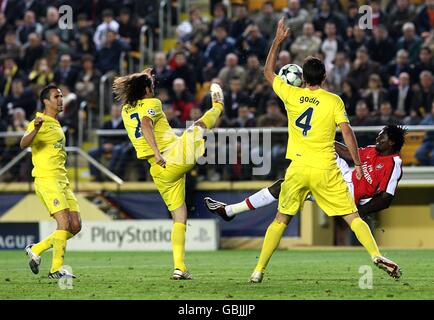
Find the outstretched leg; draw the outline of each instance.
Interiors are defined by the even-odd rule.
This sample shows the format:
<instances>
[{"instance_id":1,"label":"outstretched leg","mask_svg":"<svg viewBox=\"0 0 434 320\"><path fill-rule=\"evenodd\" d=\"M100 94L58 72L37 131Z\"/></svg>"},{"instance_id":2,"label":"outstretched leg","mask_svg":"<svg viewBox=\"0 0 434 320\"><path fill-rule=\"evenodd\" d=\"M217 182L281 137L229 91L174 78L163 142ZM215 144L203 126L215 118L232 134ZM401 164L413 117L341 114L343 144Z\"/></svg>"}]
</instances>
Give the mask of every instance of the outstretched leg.
<instances>
[{"instance_id":1,"label":"outstretched leg","mask_svg":"<svg viewBox=\"0 0 434 320\"><path fill-rule=\"evenodd\" d=\"M228 205L222 202L217 201L208 197L204 198L205 205L210 212L220 215L224 220L229 221L233 219L236 215L241 213L254 210L263 207L267 206L273 202L277 201L280 193L281 185L284 180L280 179L275 182L269 187L264 188L240 202L234 204Z\"/></svg>"}]
</instances>

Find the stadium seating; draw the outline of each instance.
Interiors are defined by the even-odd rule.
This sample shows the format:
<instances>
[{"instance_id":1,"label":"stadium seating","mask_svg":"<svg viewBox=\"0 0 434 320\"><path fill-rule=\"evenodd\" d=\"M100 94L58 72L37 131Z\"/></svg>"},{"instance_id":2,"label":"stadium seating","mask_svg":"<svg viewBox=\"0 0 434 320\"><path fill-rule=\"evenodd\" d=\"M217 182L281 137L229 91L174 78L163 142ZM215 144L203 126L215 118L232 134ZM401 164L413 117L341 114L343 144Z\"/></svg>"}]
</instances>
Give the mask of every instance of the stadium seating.
<instances>
[{"instance_id":1,"label":"stadium seating","mask_svg":"<svg viewBox=\"0 0 434 320\"><path fill-rule=\"evenodd\" d=\"M403 165L417 165L418 163L417 159L415 158L415 154L416 150L420 147L425 136L425 132L409 132L406 137L406 142L404 146L401 151L401 156L403 163Z\"/></svg>"}]
</instances>

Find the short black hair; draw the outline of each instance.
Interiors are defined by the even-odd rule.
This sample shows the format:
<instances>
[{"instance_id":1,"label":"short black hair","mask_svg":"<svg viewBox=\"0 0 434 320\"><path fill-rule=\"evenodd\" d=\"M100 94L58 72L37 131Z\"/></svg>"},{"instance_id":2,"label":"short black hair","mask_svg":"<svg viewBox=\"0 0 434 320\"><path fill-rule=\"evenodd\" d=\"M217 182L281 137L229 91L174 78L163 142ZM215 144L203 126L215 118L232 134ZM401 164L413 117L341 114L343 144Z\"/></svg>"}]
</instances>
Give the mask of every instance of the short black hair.
<instances>
[{"instance_id":1,"label":"short black hair","mask_svg":"<svg viewBox=\"0 0 434 320\"><path fill-rule=\"evenodd\" d=\"M102 16L105 17L114 17L114 13L112 9L104 9L102 13Z\"/></svg>"},{"instance_id":2,"label":"short black hair","mask_svg":"<svg viewBox=\"0 0 434 320\"><path fill-rule=\"evenodd\" d=\"M88 17L86 13L80 13L79 15L78 13L77 20L77 21L84 20L88 20Z\"/></svg>"},{"instance_id":3,"label":"short black hair","mask_svg":"<svg viewBox=\"0 0 434 320\"><path fill-rule=\"evenodd\" d=\"M352 0L348 5L347 9L349 10L350 9L358 9L359 7L357 3L356 2L352 2Z\"/></svg>"},{"instance_id":4,"label":"short black hair","mask_svg":"<svg viewBox=\"0 0 434 320\"><path fill-rule=\"evenodd\" d=\"M307 84L310 85L321 85L321 83L325 80L326 72L324 63L319 59L311 56L310 56L305 59L303 66L303 77Z\"/></svg>"},{"instance_id":5,"label":"short black hair","mask_svg":"<svg viewBox=\"0 0 434 320\"><path fill-rule=\"evenodd\" d=\"M44 103L44 99L49 99L50 95L50 90L54 89L57 90L59 89L57 85L53 84L50 84L46 86L41 90L39 97L39 99L43 106L45 106Z\"/></svg>"},{"instance_id":6,"label":"short black hair","mask_svg":"<svg viewBox=\"0 0 434 320\"><path fill-rule=\"evenodd\" d=\"M127 7L123 7L120 11L121 16L122 14L126 14L131 15L131 10Z\"/></svg>"},{"instance_id":7,"label":"short black hair","mask_svg":"<svg viewBox=\"0 0 434 320\"><path fill-rule=\"evenodd\" d=\"M405 142L405 137L407 133L407 129L405 127L396 125L388 125L383 128L383 133L384 131L387 135L389 140L393 141L394 142L394 146L393 148L396 153L400 152Z\"/></svg>"},{"instance_id":8,"label":"short black hair","mask_svg":"<svg viewBox=\"0 0 434 320\"><path fill-rule=\"evenodd\" d=\"M227 28L224 23L219 23L215 28L215 30L220 29L224 30L227 34L228 32Z\"/></svg>"},{"instance_id":9,"label":"short black hair","mask_svg":"<svg viewBox=\"0 0 434 320\"><path fill-rule=\"evenodd\" d=\"M241 78L238 76L233 76L228 80L230 81L234 80L239 81L241 81Z\"/></svg>"}]
</instances>

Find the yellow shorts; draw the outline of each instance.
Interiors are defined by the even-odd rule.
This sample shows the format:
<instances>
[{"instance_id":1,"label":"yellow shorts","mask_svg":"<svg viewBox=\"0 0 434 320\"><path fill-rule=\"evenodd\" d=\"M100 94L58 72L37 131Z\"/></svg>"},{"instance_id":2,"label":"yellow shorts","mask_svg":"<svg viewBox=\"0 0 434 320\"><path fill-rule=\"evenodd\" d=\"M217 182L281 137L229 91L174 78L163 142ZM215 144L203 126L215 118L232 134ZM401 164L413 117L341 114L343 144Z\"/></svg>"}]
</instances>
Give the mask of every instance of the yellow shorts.
<instances>
[{"instance_id":1,"label":"yellow shorts","mask_svg":"<svg viewBox=\"0 0 434 320\"><path fill-rule=\"evenodd\" d=\"M79 212L78 202L76 198L70 188L69 183L61 181L53 177L46 178L42 178L36 177L34 183L35 187L35 191L38 196L44 204L48 210L51 215L65 209L69 209L71 211Z\"/></svg>"},{"instance_id":2,"label":"yellow shorts","mask_svg":"<svg viewBox=\"0 0 434 320\"><path fill-rule=\"evenodd\" d=\"M331 169L319 169L305 166L292 162L288 168L285 175L285 179L281 186L278 209L282 214L294 215L303 208L304 201L309 193L312 193L319 207L329 216L340 216L358 212L352 195L349 190L337 165Z\"/></svg>"},{"instance_id":3,"label":"yellow shorts","mask_svg":"<svg viewBox=\"0 0 434 320\"><path fill-rule=\"evenodd\" d=\"M154 156L148 159L151 166L150 171L153 180L156 185L158 190L169 210L172 211L182 206L185 201L185 174L191 170L195 165L198 158L204 154L204 143L202 131L199 127L195 126L185 131L168 150L165 150L162 155L166 162L166 167L164 168L155 163Z\"/></svg>"}]
</instances>

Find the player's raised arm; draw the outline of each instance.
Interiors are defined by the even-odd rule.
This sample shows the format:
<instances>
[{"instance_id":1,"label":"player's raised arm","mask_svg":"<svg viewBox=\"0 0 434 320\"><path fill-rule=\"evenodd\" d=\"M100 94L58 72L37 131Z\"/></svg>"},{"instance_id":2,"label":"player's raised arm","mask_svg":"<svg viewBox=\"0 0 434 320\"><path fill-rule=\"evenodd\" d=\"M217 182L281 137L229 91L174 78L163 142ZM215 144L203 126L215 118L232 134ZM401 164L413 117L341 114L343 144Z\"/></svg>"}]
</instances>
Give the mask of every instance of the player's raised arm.
<instances>
[{"instance_id":1,"label":"player's raised arm","mask_svg":"<svg viewBox=\"0 0 434 320\"><path fill-rule=\"evenodd\" d=\"M33 140L41 127L43 122L44 122L44 119L40 117L36 117L34 123L34 129L22 137L21 141L20 142L20 148L23 149L24 149L30 146Z\"/></svg>"},{"instance_id":2,"label":"player's raised arm","mask_svg":"<svg viewBox=\"0 0 434 320\"><path fill-rule=\"evenodd\" d=\"M267 57L264 69L264 75L267 81L273 86L274 77L276 76L275 72L277 56L279 47L282 42L288 37L290 31L289 28L285 28L285 24L284 17L279 20L278 24L275 37L273 41Z\"/></svg>"},{"instance_id":3,"label":"player's raised arm","mask_svg":"<svg viewBox=\"0 0 434 320\"><path fill-rule=\"evenodd\" d=\"M343 122L339 124L339 125L342 131L343 138L353 161L355 166L356 173L357 179L361 180L360 179L362 176L361 162L358 151L358 147L356 138L352 129L349 123L347 122Z\"/></svg>"},{"instance_id":4,"label":"player's raised arm","mask_svg":"<svg viewBox=\"0 0 434 320\"><path fill-rule=\"evenodd\" d=\"M162 156L157 146L155 137L154 133L153 120L146 116L142 118L141 124L141 128L143 136L153 151L155 156L155 160L157 164L163 167L167 166L166 165L166 161Z\"/></svg>"}]
</instances>

